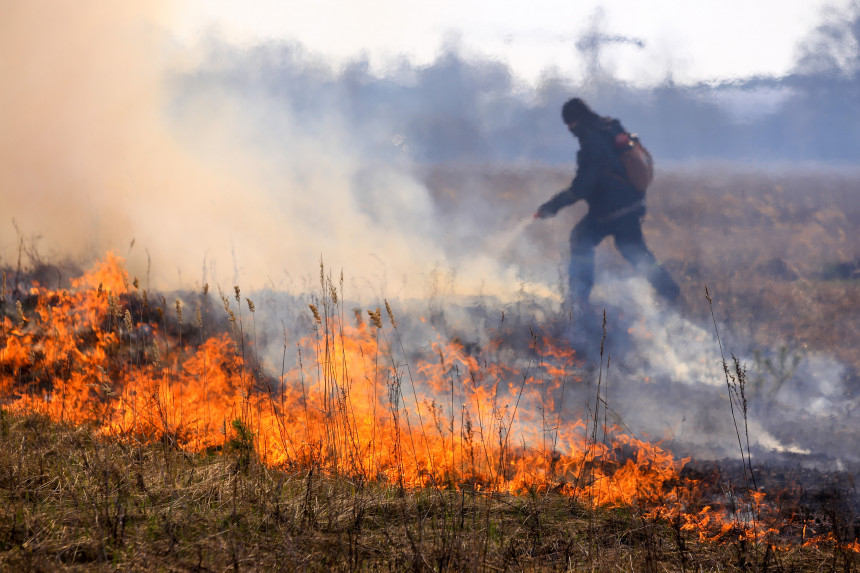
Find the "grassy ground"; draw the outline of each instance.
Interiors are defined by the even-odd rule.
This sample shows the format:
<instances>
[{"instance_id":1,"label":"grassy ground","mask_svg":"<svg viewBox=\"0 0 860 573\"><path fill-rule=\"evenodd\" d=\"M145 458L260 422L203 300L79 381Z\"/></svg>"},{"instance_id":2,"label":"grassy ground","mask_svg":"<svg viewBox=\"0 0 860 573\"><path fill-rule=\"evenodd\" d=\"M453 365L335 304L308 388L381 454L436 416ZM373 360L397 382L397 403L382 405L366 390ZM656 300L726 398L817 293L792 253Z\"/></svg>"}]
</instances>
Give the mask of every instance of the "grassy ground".
<instances>
[{"instance_id":1,"label":"grassy ground","mask_svg":"<svg viewBox=\"0 0 860 573\"><path fill-rule=\"evenodd\" d=\"M164 442L146 445L103 440L86 427L65 427L37 415L15 416L4 413L0 419L0 568L7 570L45 571L142 570L201 571L241 570L488 571L854 571L858 565L857 554L827 547L774 550L733 541L720 544L704 543L669 522L650 519L634 507L594 509L553 493L510 496L430 488L403 492L392 486L321 476L313 470L275 471L258 463L240 434L227 441L223 455L187 454Z\"/></svg>"},{"instance_id":2,"label":"grassy ground","mask_svg":"<svg viewBox=\"0 0 860 573\"><path fill-rule=\"evenodd\" d=\"M818 502L801 493L789 494L787 480L776 474L766 491L777 495L780 516L802 525L755 545L730 528L715 541L705 542L678 521L648 517L650 507L599 507L550 491L528 491L518 496L434 487L405 491L392 484L332 475L315 466L271 468L257 462L253 436L243 426L225 427L223 444L196 455L182 450L168 437L149 443L103 439L89 426L69 427L38 416L0 412L0 570L60 570L378 570L743 571L857 571L859 523L851 506L825 507L839 497L822 489ZM860 259L860 245L854 231L860 222L851 179L840 175L814 176L682 172L660 177L649 192L650 213L645 228L648 244L682 284L688 315L708 321L710 309L703 297L705 284L710 287L719 319L731 331L765 349L787 348L786 353L817 351L831 353L850 367L849 391L860 373L860 286L854 267ZM433 172L426 177L442 215L469 216L464 204L482 198L495 202L500 227L520 218L570 180L568 172L549 168L524 174ZM526 230L530 247L563 259L567 238L545 225ZM733 504L726 479L691 472L685 475L708 486L708 503ZM601 245L600 264L624 265L610 245ZM55 267L45 266L41 284L61 282ZM685 514L696 516L707 500L691 498ZM507 256L524 259L534 252L516 244ZM810 475L795 483L801 490L822 476ZM809 528L819 537L815 546L804 546ZM142 358L120 353L121 364ZM582 210L563 214L573 223ZM28 377L54 372L30 369ZM14 317L10 298L6 314ZM93 369L96 380L106 373Z\"/></svg>"}]
</instances>

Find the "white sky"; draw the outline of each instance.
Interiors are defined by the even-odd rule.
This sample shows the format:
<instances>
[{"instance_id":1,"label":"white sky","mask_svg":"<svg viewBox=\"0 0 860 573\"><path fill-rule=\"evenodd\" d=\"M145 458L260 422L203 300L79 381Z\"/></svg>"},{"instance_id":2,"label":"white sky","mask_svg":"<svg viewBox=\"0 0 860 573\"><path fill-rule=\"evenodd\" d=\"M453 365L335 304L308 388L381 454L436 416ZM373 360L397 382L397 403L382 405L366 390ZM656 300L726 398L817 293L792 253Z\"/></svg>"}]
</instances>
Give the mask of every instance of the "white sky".
<instances>
[{"instance_id":1,"label":"white sky","mask_svg":"<svg viewBox=\"0 0 860 573\"><path fill-rule=\"evenodd\" d=\"M566 76L579 77L585 69L583 56L575 47L576 39L590 27L596 15L601 14L601 29L605 34L634 37L646 43L642 49L630 44L606 44L600 61L618 77L638 83L655 83L664 79L671 68L674 81L681 83L750 76L755 74L780 75L791 69L798 44L821 20L825 7L845 10L850 0L614 0L495 0L444 0L415 2L406 0L184 0L174 12L173 29L183 42L193 43L213 31L223 40L243 46L276 41L298 41L312 53L330 58L334 63L366 56L374 70L381 73L403 55L416 65L430 63L443 47L453 42L465 53L477 53L507 63L523 78L533 82L549 67Z\"/></svg>"}]
</instances>

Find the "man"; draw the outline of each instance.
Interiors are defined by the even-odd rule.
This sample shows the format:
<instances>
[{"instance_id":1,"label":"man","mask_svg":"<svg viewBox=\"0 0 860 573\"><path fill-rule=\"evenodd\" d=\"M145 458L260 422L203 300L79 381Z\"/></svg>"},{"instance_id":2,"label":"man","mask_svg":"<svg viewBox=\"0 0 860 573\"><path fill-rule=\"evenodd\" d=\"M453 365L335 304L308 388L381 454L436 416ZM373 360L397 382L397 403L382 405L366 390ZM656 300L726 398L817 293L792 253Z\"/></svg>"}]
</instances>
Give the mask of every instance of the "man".
<instances>
[{"instance_id":1,"label":"man","mask_svg":"<svg viewBox=\"0 0 860 573\"><path fill-rule=\"evenodd\" d=\"M571 185L540 206L534 217L540 219L553 216L564 207L585 199L589 213L573 228L570 239L569 294L574 312L579 315L586 305L594 283L594 248L607 236L613 236L616 246L625 259L643 272L658 293L669 302L674 302L680 294L679 287L669 274L658 263L643 241L641 221L645 214L644 195L630 182L614 139L625 131L618 120L599 116L581 99L575 98L565 103L562 109L562 119L572 133L579 141L580 147L577 157L577 173Z\"/></svg>"}]
</instances>

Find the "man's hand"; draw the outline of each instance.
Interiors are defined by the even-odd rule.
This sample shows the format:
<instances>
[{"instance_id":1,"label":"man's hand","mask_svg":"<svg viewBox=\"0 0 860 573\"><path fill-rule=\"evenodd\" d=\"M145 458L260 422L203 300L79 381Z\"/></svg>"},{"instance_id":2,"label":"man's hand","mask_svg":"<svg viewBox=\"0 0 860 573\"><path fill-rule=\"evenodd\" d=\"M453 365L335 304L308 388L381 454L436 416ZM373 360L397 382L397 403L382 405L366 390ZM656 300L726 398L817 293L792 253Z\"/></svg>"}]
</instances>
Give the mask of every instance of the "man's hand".
<instances>
[{"instance_id":1,"label":"man's hand","mask_svg":"<svg viewBox=\"0 0 860 573\"><path fill-rule=\"evenodd\" d=\"M534 213L534 219L543 219L548 218L554 215L554 213L552 213L547 209L545 205L543 205Z\"/></svg>"}]
</instances>

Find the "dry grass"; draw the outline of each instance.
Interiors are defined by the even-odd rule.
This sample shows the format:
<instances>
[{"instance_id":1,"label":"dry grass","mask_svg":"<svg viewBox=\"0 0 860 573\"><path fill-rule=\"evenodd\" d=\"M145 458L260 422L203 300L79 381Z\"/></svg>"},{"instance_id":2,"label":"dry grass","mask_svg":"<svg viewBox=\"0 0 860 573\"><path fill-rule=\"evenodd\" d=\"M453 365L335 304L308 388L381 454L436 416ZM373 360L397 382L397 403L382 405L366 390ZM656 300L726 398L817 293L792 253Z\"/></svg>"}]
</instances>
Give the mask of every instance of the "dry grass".
<instances>
[{"instance_id":1,"label":"dry grass","mask_svg":"<svg viewBox=\"0 0 860 573\"><path fill-rule=\"evenodd\" d=\"M651 520L634 507L607 509L585 508L580 502L550 493L519 496L481 495L473 491L427 489L403 492L391 485L320 476L313 468L292 472L274 470L244 457L241 444L228 445L223 455L187 454L165 442L146 445L101 439L86 427L66 427L36 415L14 417L4 412L0 418L0 564L4 570L50 571L63 570L170 570L181 571L262 570L567 571L738 571L756 567L774 571L855 570L855 554L817 548L776 551L731 545L702 544L670 522Z\"/></svg>"}]
</instances>

